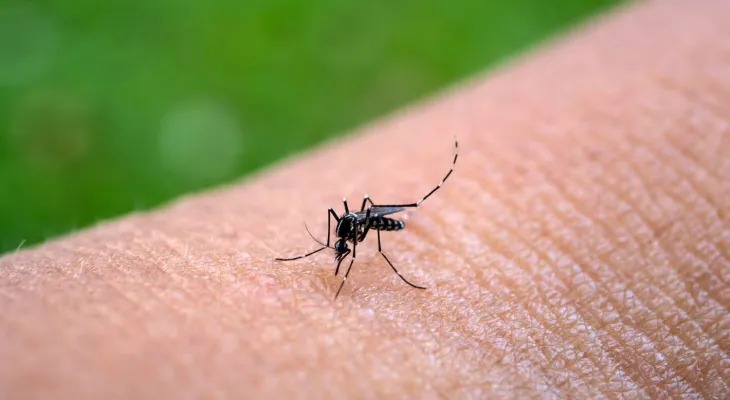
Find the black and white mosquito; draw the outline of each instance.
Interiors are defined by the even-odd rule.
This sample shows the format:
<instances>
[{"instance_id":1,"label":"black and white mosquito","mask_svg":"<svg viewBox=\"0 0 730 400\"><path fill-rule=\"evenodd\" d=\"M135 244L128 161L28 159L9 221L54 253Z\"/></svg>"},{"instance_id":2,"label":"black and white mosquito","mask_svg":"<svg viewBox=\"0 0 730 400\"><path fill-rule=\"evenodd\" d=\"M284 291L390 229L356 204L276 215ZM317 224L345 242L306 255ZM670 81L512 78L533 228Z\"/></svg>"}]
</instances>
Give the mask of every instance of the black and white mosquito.
<instances>
[{"instance_id":1,"label":"black and white mosquito","mask_svg":"<svg viewBox=\"0 0 730 400\"><path fill-rule=\"evenodd\" d=\"M416 202L405 204L391 204L383 205L375 204L368 194L364 196L361 207L359 211L350 211L346 198L343 201L345 212L338 216L332 208L328 208L328 235L326 243L322 243L312 235L305 223L305 227L310 237L322 246L311 252L291 258L276 258L277 261L291 261L310 256L328 248L334 249L336 267L334 276L338 275L343 260L351 253L351 260L342 282L336 294L335 299L338 297L348 277L356 257L356 248L358 243L364 240L371 229L377 231L379 252L398 276L407 284L414 288L421 289L426 288L410 282L398 271L382 250L381 239L381 231L397 231L405 228L405 224L402 220L386 217L389 215L401 212L408 208L417 207L438 190L454 171L458 156L458 141L455 140L454 158L450 169L438 185ZM334 247L330 245L332 217L337 222L334 231L337 238ZM348 246L348 242L352 243L352 251Z\"/></svg>"}]
</instances>

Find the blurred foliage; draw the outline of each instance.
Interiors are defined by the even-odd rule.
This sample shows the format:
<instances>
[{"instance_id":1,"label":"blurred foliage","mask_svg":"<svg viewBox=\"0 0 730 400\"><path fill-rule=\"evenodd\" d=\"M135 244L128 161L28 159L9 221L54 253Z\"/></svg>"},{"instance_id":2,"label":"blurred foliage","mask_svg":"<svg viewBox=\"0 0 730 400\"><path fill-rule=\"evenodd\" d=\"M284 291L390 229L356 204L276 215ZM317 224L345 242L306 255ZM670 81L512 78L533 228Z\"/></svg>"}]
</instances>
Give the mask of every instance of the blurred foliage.
<instances>
[{"instance_id":1,"label":"blurred foliage","mask_svg":"<svg viewBox=\"0 0 730 400\"><path fill-rule=\"evenodd\" d=\"M180 194L226 182L418 98L485 67L610 4L616 0L418 1L376 2L268 0L238 1L106 0L28 1L0 0L0 252L16 248L23 240L27 245L132 210L152 207Z\"/></svg>"}]
</instances>

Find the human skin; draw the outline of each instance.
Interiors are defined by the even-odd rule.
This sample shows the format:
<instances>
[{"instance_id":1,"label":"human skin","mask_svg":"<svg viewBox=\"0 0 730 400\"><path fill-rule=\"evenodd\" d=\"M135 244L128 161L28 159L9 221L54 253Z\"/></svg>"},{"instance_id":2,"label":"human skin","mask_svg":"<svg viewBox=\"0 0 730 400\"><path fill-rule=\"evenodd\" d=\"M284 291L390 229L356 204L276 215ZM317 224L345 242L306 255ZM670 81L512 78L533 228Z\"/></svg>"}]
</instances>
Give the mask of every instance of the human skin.
<instances>
[{"instance_id":1,"label":"human skin","mask_svg":"<svg viewBox=\"0 0 730 400\"><path fill-rule=\"evenodd\" d=\"M686 1L645 2L604 18L499 69L330 144L283 163L238 184L179 200L159 210L133 215L0 258L0 397L5 398L518 398L605 398L730 397L730 255L730 40L730 1ZM359 245L357 261L338 300L333 299L343 275L334 276L331 250L292 263L273 260L318 248L304 230L303 220L320 240L325 240L327 206L342 212L341 198L346 195L355 209L366 192L378 203L415 201L431 189L450 167L453 134L460 140L460 159L449 181L417 210L406 212L406 231L383 233L383 249L406 278L429 289L416 290L401 282L378 253L375 234Z\"/></svg>"}]
</instances>

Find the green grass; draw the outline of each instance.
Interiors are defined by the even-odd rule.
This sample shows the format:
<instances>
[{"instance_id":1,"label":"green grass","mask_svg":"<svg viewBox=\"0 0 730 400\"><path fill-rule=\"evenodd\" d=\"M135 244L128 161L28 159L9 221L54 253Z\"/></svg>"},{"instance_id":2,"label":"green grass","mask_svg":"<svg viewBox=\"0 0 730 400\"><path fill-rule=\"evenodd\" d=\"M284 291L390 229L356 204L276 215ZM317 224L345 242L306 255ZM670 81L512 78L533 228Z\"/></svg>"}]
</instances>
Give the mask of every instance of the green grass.
<instances>
[{"instance_id":1,"label":"green grass","mask_svg":"<svg viewBox=\"0 0 730 400\"><path fill-rule=\"evenodd\" d=\"M86 0L13 2L0 2L0 252L16 248L23 240L27 245L132 210L150 208L183 193L227 182L419 98L482 69L616 1L612 0L430 1L357 2L330 0L274 0L254 1Z\"/></svg>"}]
</instances>

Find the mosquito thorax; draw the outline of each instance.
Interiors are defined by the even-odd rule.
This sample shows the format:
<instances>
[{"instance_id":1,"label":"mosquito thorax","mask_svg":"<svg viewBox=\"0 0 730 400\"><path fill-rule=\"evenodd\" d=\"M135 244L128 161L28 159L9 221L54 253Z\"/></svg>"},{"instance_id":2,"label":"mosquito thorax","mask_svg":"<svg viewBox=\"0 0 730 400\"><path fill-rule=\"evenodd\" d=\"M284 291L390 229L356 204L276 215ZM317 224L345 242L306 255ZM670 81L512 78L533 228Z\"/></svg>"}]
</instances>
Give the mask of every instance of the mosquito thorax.
<instances>
[{"instance_id":1,"label":"mosquito thorax","mask_svg":"<svg viewBox=\"0 0 730 400\"><path fill-rule=\"evenodd\" d=\"M355 222L357 218L354 214L350 213L348 214L344 214L341 218L337 225L336 230L336 235L341 238L348 238L351 236L354 229Z\"/></svg>"}]
</instances>

